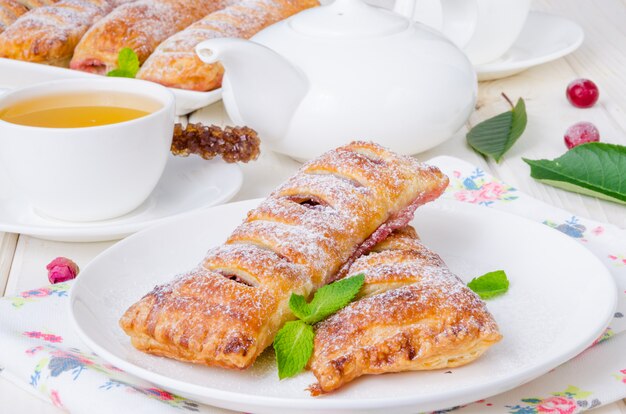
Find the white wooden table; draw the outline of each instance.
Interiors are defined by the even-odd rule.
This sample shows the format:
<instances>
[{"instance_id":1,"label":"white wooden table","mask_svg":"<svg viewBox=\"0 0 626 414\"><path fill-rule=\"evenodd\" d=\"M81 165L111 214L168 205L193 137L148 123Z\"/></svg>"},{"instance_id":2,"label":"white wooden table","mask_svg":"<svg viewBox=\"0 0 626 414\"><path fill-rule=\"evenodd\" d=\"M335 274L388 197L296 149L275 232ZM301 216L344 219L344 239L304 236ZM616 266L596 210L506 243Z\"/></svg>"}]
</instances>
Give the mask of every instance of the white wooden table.
<instances>
[{"instance_id":1,"label":"white wooden table","mask_svg":"<svg viewBox=\"0 0 626 414\"><path fill-rule=\"evenodd\" d=\"M508 108L499 94L504 91L513 99L521 96L526 100L529 117L528 130L500 165L486 161L469 149L465 142L465 131L461 131L451 140L418 157L425 160L440 154L453 155L483 167L492 174L537 198L580 215L626 228L626 207L566 192L536 183L529 175L528 167L520 158L554 158L565 151L562 139L564 130L576 121L587 120L597 124L604 141L626 145L626 0L536 0L533 8L569 17L583 26L587 38L579 50L566 58L541 66L507 79L482 83L477 110L470 120L468 127ZM8 295L48 283L45 265L56 256L69 256L83 267L96 255L115 242L77 244L46 241L23 235L0 233L0 294ZM276 185L295 171L299 164L289 159L265 151L257 162L243 166L245 180L244 185L236 200L265 196ZM0 413L56 413L60 410L0 378ZM581 110L569 105L564 96L565 87L573 78L586 77L595 81L599 86L601 94L600 102L593 109ZM218 123L229 122L219 102L192 115L189 120ZM626 414L626 404L622 401L595 410L604 414Z\"/></svg>"}]
</instances>

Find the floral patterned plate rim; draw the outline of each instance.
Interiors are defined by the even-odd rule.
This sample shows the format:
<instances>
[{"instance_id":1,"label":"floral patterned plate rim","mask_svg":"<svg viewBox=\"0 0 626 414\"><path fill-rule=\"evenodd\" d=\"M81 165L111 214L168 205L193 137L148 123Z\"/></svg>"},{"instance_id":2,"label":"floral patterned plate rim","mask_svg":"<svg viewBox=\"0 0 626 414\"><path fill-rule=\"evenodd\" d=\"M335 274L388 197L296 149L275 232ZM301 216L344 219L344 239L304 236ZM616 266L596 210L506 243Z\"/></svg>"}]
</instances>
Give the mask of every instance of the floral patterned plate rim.
<instances>
[{"instance_id":1,"label":"floral patterned plate rim","mask_svg":"<svg viewBox=\"0 0 626 414\"><path fill-rule=\"evenodd\" d=\"M465 280L492 270L504 269L512 282L508 294L487 302L498 323L505 338L474 363L458 368L425 372L413 372L363 377L335 393L321 398L311 398L305 390L315 380L310 372L279 382L272 351L265 352L251 369L242 372L192 365L144 354L134 349L117 322L124 310L153 287L196 265L211 246L220 244L259 199L213 207L166 222L131 236L101 254L81 272L70 293L70 313L79 336L95 352L113 365L177 394L210 405L260 414L303 413L411 413L438 410L464 404L506 391L545 373L583 351L599 337L613 316L617 295L614 281L605 266L579 243L547 226L492 209L451 200L439 200L419 209L413 222L425 243L439 253L454 271Z\"/></svg>"}]
</instances>

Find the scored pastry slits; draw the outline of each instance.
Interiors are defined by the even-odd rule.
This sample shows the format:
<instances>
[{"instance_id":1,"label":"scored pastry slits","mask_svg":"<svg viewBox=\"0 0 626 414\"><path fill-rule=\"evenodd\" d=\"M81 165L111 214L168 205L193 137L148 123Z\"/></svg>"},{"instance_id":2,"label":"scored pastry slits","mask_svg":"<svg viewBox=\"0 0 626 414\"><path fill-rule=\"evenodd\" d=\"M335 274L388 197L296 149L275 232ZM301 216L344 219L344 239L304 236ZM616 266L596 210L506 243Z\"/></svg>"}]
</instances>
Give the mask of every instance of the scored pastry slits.
<instances>
[{"instance_id":1,"label":"scored pastry slits","mask_svg":"<svg viewBox=\"0 0 626 414\"><path fill-rule=\"evenodd\" d=\"M51 5L38 7L21 16L0 35L0 57L47 64L57 66L68 66L75 47L83 35L91 25L111 11L114 7L108 0L61 0Z\"/></svg>"},{"instance_id":2,"label":"scored pastry slits","mask_svg":"<svg viewBox=\"0 0 626 414\"><path fill-rule=\"evenodd\" d=\"M126 47L131 48L137 55L141 65L162 41L210 13L223 8L238 1L236 0L138 0L120 6L92 27L85 35L77 46L70 64L70 68L93 73L105 74L117 67L117 60L120 50Z\"/></svg>"},{"instance_id":3,"label":"scored pastry slits","mask_svg":"<svg viewBox=\"0 0 626 414\"><path fill-rule=\"evenodd\" d=\"M350 268L347 277L363 273L366 279L357 300L317 325L313 353L309 364L318 381L310 387L311 395L317 395L333 391L362 375L405 371L438 369L461 366L476 359L501 338L496 322L487 309L485 303L448 269L443 260L420 242L413 228L407 227L393 233L389 238L375 246L369 254L359 257Z\"/></svg>"},{"instance_id":4,"label":"scored pastry slits","mask_svg":"<svg viewBox=\"0 0 626 414\"><path fill-rule=\"evenodd\" d=\"M257 208L248 213L246 220L233 232L224 245L211 249L199 269L155 289L127 310L120 323L135 347L143 351L187 361L231 368L248 368L266 347L270 345L277 331L292 316L287 303L292 292L308 296L316 289L332 280L343 264L353 259L360 247L390 219L440 195L449 181L438 169L420 163L411 157L396 155L374 144L356 142L327 153L303 166L299 172L276 190Z\"/></svg>"},{"instance_id":5,"label":"scored pastry slits","mask_svg":"<svg viewBox=\"0 0 626 414\"><path fill-rule=\"evenodd\" d=\"M195 53L195 47L202 41L215 38L249 38L264 28L305 9L319 5L318 0L242 0L237 3L208 15L180 32L170 37L158 46L154 52L145 62L137 75L138 78L155 82L171 87L201 91L208 91L220 87L223 74L223 67L219 63L209 64L202 62Z\"/></svg>"}]
</instances>

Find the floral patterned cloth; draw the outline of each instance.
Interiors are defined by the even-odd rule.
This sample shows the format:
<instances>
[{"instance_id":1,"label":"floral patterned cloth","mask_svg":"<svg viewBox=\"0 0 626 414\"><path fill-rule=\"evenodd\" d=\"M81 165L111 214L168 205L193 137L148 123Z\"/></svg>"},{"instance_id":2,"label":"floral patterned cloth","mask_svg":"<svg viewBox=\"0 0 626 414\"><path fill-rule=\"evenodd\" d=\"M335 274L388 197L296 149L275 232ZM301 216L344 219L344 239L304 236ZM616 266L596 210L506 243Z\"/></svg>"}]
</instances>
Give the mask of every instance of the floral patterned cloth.
<instances>
[{"instance_id":1,"label":"floral patterned cloth","mask_svg":"<svg viewBox=\"0 0 626 414\"><path fill-rule=\"evenodd\" d=\"M533 413L574 414L626 397L626 264L626 232L615 227L581 218L538 201L495 179L480 169L455 158L439 157L430 161L449 175L451 183L445 197L514 213L540 222L577 240L591 250L612 271L619 289L619 305L611 325L596 343L580 355L543 376L511 391L462 407L451 408L439 412L529 414ZM116 412L123 408L123 412L162 414L188 411L215 414L227 414L232 412L202 405L170 393L125 373L96 356L75 335L69 323L68 308L68 292L72 281L23 292L0 300L0 375L69 412L94 414Z\"/></svg>"}]
</instances>

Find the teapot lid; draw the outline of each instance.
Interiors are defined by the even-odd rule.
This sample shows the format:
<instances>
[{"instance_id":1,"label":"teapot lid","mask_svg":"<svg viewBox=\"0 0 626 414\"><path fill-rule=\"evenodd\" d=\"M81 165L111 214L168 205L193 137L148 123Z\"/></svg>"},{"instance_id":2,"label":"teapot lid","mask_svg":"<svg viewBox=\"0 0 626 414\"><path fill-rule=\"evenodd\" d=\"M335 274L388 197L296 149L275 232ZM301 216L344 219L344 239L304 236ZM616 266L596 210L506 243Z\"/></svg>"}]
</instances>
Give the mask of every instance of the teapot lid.
<instances>
[{"instance_id":1,"label":"teapot lid","mask_svg":"<svg viewBox=\"0 0 626 414\"><path fill-rule=\"evenodd\" d=\"M365 4L360 0L335 0L332 5L312 8L298 14L289 20L289 24L292 29L307 35L331 37L340 37L383 36L406 30L410 25L410 21L401 15Z\"/></svg>"}]
</instances>

